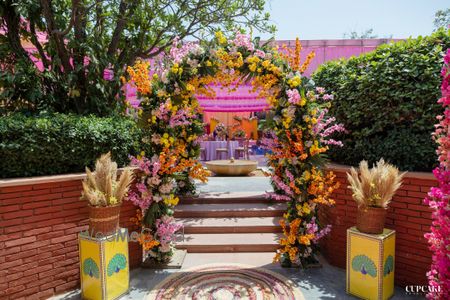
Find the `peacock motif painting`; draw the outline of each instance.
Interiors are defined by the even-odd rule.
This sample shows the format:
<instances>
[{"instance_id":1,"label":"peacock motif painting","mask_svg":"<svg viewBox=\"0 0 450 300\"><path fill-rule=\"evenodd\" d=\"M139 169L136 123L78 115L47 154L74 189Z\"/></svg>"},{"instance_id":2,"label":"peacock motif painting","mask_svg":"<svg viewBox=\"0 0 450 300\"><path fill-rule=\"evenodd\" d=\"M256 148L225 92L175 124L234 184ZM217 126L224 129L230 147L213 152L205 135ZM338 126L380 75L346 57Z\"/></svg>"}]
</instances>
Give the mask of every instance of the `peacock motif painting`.
<instances>
[{"instance_id":1,"label":"peacock motif painting","mask_svg":"<svg viewBox=\"0 0 450 300\"><path fill-rule=\"evenodd\" d=\"M99 269L96 262L91 258L88 258L84 260L83 265L83 273L86 275L91 276L89 277L99 278Z\"/></svg>"},{"instance_id":2,"label":"peacock motif painting","mask_svg":"<svg viewBox=\"0 0 450 300\"><path fill-rule=\"evenodd\" d=\"M352 258L352 269L357 272L359 272L364 275L368 275L372 277L376 277L377 275L377 271L376 267L374 263L370 258L365 255L358 255Z\"/></svg>"},{"instance_id":3,"label":"peacock motif painting","mask_svg":"<svg viewBox=\"0 0 450 300\"><path fill-rule=\"evenodd\" d=\"M108 276L112 276L114 273L118 273L121 270L125 269L127 265L127 261L125 255L119 253L119 254L114 255L110 261L109 261L107 269L107 274Z\"/></svg>"},{"instance_id":4,"label":"peacock motif painting","mask_svg":"<svg viewBox=\"0 0 450 300\"><path fill-rule=\"evenodd\" d=\"M384 264L384 276L386 276L393 272L394 268L394 259L392 255L389 255L386 259L386 260Z\"/></svg>"}]
</instances>

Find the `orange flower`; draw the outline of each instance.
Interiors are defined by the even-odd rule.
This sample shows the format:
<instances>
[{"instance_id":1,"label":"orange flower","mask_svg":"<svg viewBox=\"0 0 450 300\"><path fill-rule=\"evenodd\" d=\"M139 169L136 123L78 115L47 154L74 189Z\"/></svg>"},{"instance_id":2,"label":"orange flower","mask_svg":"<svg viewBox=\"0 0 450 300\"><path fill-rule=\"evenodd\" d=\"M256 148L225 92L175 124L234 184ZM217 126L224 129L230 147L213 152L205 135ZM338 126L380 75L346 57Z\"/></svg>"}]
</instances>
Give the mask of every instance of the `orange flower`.
<instances>
[{"instance_id":1,"label":"orange flower","mask_svg":"<svg viewBox=\"0 0 450 300\"><path fill-rule=\"evenodd\" d=\"M136 87L138 91L141 95L146 95L150 94L152 90L151 87L151 83L150 72L149 68L151 63L139 59L133 67L128 66L127 71L130 76L130 80L129 83Z\"/></svg>"}]
</instances>

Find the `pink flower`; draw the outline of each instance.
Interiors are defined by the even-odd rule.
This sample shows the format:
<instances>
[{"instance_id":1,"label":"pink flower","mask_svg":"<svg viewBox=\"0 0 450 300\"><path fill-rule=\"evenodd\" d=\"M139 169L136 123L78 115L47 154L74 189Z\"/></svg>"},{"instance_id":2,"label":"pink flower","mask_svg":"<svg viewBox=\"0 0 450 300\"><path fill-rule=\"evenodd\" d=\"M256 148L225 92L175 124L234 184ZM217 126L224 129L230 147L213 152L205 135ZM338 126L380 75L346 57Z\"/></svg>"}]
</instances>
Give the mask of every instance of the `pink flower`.
<instances>
[{"instance_id":1,"label":"pink flower","mask_svg":"<svg viewBox=\"0 0 450 300\"><path fill-rule=\"evenodd\" d=\"M288 97L288 102L292 104L296 104L300 103L301 97L298 90L296 89L290 89L289 91L288 89L286 93Z\"/></svg>"},{"instance_id":2,"label":"pink flower","mask_svg":"<svg viewBox=\"0 0 450 300\"><path fill-rule=\"evenodd\" d=\"M256 51L255 49L254 55L260 57L260 58L264 58L266 57L266 53L263 51L259 49L257 49Z\"/></svg>"},{"instance_id":3,"label":"pink flower","mask_svg":"<svg viewBox=\"0 0 450 300\"><path fill-rule=\"evenodd\" d=\"M254 46L249 35L237 32L234 39L232 40L232 44L233 44L237 47L243 47L250 51L252 51L254 50Z\"/></svg>"},{"instance_id":4,"label":"pink flower","mask_svg":"<svg viewBox=\"0 0 450 300\"><path fill-rule=\"evenodd\" d=\"M325 88L321 87L316 87L316 91L320 94L324 94L325 92Z\"/></svg>"},{"instance_id":5,"label":"pink flower","mask_svg":"<svg viewBox=\"0 0 450 300\"><path fill-rule=\"evenodd\" d=\"M427 274L429 285L437 289L427 294L427 299L450 299L450 258L449 254L450 244L450 205L449 201L450 197L450 133L449 129L450 121L450 89L449 84L450 78L449 74L450 66L450 50L449 48L444 59L445 63L441 73L443 79L441 87L442 97L438 101L444 108L444 115L436 117L440 123L435 126L435 131L433 135L434 140L438 143L437 153L439 157L440 166L433 171L434 175L438 181L439 187L432 187L424 201L433 210L432 215L432 224L429 232L423 236L428 240L430 250L432 253L432 262L431 269Z\"/></svg>"}]
</instances>

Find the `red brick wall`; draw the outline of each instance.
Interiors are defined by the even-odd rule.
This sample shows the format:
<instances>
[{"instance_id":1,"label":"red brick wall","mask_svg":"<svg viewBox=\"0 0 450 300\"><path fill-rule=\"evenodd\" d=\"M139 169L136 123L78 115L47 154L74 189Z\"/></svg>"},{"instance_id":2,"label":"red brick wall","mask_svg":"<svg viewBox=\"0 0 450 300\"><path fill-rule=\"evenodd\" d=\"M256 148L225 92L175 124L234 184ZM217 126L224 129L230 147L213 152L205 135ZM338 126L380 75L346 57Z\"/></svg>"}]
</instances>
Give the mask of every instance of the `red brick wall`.
<instances>
[{"instance_id":1,"label":"red brick wall","mask_svg":"<svg viewBox=\"0 0 450 300\"><path fill-rule=\"evenodd\" d=\"M80 200L81 186L81 179L64 181L13 186L0 187L0 299L17 299L23 297L41 299L65 292L79 287L79 259L77 233L87 229L88 217L86 201ZM122 206L120 224L130 230L135 229L129 219L136 214L135 207L127 201ZM137 243L129 243L130 266L135 267L140 264L142 257L142 251Z\"/></svg>"},{"instance_id":2,"label":"red brick wall","mask_svg":"<svg viewBox=\"0 0 450 300\"><path fill-rule=\"evenodd\" d=\"M420 285L427 283L426 274L430 267L432 254L428 249L427 240L422 236L430 230L431 220L431 210L422 202L431 187L437 185L437 181L432 178L431 174L417 173L408 173L404 179L402 187L398 190L390 205L385 227L396 230L396 250L395 283L402 286L413 284ZM334 196L336 203L334 207L320 208L319 217L323 223L332 225L332 231L322 242L321 252L330 263L341 268L346 268L346 229L356 224L356 216L357 208L355 202L352 198L352 193L348 187L345 168L331 168L336 175L341 185L339 189L335 191Z\"/></svg>"}]
</instances>

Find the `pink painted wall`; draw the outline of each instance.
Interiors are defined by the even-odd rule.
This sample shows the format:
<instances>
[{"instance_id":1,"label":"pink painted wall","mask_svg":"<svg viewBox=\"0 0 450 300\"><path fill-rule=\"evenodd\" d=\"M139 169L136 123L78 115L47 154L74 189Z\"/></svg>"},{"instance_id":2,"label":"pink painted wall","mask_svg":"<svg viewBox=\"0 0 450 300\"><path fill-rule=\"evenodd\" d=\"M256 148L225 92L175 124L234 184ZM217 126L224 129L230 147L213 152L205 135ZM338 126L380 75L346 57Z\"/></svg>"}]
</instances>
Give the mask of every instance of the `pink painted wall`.
<instances>
[{"instance_id":1,"label":"pink painted wall","mask_svg":"<svg viewBox=\"0 0 450 300\"><path fill-rule=\"evenodd\" d=\"M340 40L300 40L302 46L301 57L301 61L303 61L308 53L315 51L316 55L304 75L309 76L322 64L325 62L342 58L348 58L352 56L356 56L376 49L379 45L399 41L401 39L356 39L352 40L346 39ZM295 40L280 40L275 42L280 46L284 44L290 48L295 48Z\"/></svg>"}]
</instances>

